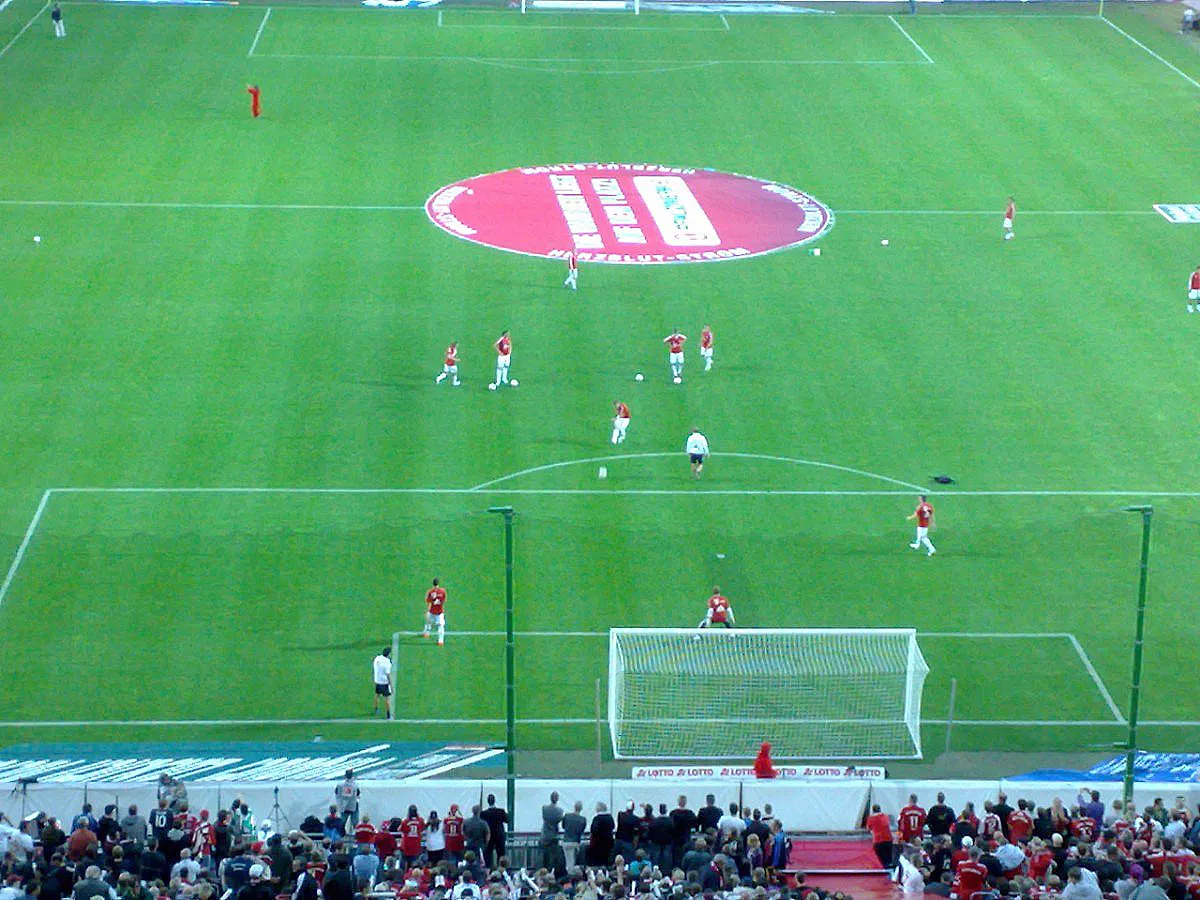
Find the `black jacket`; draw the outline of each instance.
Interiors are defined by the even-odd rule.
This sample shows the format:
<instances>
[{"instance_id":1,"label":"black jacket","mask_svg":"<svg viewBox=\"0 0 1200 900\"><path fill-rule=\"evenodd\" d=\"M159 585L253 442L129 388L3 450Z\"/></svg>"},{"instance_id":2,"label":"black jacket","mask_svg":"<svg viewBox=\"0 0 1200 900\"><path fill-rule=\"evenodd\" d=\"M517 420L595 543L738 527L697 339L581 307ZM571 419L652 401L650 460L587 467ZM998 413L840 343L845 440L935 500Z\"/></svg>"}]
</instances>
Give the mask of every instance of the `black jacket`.
<instances>
[{"instance_id":1,"label":"black jacket","mask_svg":"<svg viewBox=\"0 0 1200 900\"><path fill-rule=\"evenodd\" d=\"M330 873L324 880L323 893L325 900L354 900L354 885L349 869L340 869Z\"/></svg>"}]
</instances>

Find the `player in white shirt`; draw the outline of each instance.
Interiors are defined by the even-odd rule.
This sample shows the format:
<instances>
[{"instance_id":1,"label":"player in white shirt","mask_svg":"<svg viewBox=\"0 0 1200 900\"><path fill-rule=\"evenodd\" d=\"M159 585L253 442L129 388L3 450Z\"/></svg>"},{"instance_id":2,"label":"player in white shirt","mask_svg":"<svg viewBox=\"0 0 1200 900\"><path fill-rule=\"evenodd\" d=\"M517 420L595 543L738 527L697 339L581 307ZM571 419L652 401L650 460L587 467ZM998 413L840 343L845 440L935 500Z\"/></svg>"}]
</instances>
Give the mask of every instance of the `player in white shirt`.
<instances>
[{"instance_id":1,"label":"player in white shirt","mask_svg":"<svg viewBox=\"0 0 1200 900\"><path fill-rule=\"evenodd\" d=\"M578 262L576 253L573 250L568 257L568 274L563 287L568 287L573 290L577 290L578 272Z\"/></svg>"},{"instance_id":2,"label":"player in white shirt","mask_svg":"<svg viewBox=\"0 0 1200 900\"><path fill-rule=\"evenodd\" d=\"M689 456L691 465L691 470L694 477L699 478L703 470L704 462L709 452L709 446L706 438L698 429L693 429L686 441L685 449Z\"/></svg>"},{"instance_id":3,"label":"player in white shirt","mask_svg":"<svg viewBox=\"0 0 1200 900\"><path fill-rule=\"evenodd\" d=\"M382 699L386 718L392 718L391 682L392 662L390 658L391 648L386 647L373 659L373 678L375 690L375 705L373 711L373 716L377 714Z\"/></svg>"}]
</instances>

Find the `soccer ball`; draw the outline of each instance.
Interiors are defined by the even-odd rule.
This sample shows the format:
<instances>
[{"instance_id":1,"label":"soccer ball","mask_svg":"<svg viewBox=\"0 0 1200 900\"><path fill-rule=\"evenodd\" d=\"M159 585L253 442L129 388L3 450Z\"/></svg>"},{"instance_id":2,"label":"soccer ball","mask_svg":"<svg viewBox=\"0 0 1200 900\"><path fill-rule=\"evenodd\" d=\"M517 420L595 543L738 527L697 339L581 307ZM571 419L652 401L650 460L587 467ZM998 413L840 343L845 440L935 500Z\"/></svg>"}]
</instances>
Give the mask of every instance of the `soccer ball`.
<instances>
[{"instance_id":1,"label":"soccer ball","mask_svg":"<svg viewBox=\"0 0 1200 900\"><path fill-rule=\"evenodd\" d=\"M497 389L497 385L494 383L489 383L487 388L491 391L495 391Z\"/></svg>"},{"instance_id":2,"label":"soccer ball","mask_svg":"<svg viewBox=\"0 0 1200 900\"><path fill-rule=\"evenodd\" d=\"M673 383L676 384L681 384L682 378L676 375L673 379Z\"/></svg>"},{"instance_id":3,"label":"soccer ball","mask_svg":"<svg viewBox=\"0 0 1200 900\"><path fill-rule=\"evenodd\" d=\"M515 387L519 386L519 381L515 379L512 379L510 383L511 387Z\"/></svg>"},{"instance_id":4,"label":"soccer ball","mask_svg":"<svg viewBox=\"0 0 1200 900\"><path fill-rule=\"evenodd\" d=\"M598 473L598 478L602 480L607 479L607 468L604 466L600 466Z\"/></svg>"},{"instance_id":5,"label":"soccer ball","mask_svg":"<svg viewBox=\"0 0 1200 900\"><path fill-rule=\"evenodd\" d=\"M637 373L635 376L635 381L640 382L644 381L644 377L642 373Z\"/></svg>"}]
</instances>

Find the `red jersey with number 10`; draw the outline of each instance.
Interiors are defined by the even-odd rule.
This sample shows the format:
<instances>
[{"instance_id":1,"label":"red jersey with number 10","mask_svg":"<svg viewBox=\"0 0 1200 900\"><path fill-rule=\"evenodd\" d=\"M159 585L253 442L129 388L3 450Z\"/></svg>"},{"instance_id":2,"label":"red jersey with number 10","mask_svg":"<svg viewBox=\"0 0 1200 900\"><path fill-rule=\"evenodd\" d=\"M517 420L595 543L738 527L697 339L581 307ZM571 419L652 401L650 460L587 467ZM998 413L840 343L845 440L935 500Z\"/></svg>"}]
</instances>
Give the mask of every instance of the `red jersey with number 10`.
<instances>
[{"instance_id":1,"label":"red jersey with number 10","mask_svg":"<svg viewBox=\"0 0 1200 900\"><path fill-rule=\"evenodd\" d=\"M711 622L718 624L723 624L727 621L730 608L729 601L721 595L717 594L710 597L708 604L709 609L711 612Z\"/></svg>"},{"instance_id":2,"label":"red jersey with number 10","mask_svg":"<svg viewBox=\"0 0 1200 900\"><path fill-rule=\"evenodd\" d=\"M922 502L917 507L915 511L918 526L923 527L929 527L933 516L933 508L928 502Z\"/></svg>"},{"instance_id":3,"label":"red jersey with number 10","mask_svg":"<svg viewBox=\"0 0 1200 900\"><path fill-rule=\"evenodd\" d=\"M443 614L446 597L446 592L440 587L433 587L427 593L425 600L427 604L428 610L432 615L438 615Z\"/></svg>"}]
</instances>

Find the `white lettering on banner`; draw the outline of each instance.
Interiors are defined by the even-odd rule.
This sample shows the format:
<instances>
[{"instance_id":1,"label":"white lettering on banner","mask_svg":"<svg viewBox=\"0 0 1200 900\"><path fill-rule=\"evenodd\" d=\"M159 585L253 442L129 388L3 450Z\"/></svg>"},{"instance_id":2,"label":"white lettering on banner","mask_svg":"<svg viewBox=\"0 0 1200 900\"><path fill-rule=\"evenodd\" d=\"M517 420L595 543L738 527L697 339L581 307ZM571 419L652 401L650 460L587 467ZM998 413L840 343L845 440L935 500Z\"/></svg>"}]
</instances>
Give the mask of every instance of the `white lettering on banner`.
<instances>
[{"instance_id":1,"label":"white lettering on banner","mask_svg":"<svg viewBox=\"0 0 1200 900\"><path fill-rule=\"evenodd\" d=\"M590 183L600 202L618 243L627 244L647 244L643 230L639 226L635 211L627 204L624 192L616 178L593 178Z\"/></svg>"},{"instance_id":2,"label":"white lettering on banner","mask_svg":"<svg viewBox=\"0 0 1200 900\"><path fill-rule=\"evenodd\" d=\"M586 199L582 194L577 178L572 175L558 175L550 174L550 182L572 238L575 247L579 249L595 249L604 247L603 237L598 232L597 226Z\"/></svg>"},{"instance_id":3,"label":"white lettering on banner","mask_svg":"<svg viewBox=\"0 0 1200 900\"><path fill-rule=\"evenodd\" d=\"M575 163L544 166L524 167L520 169L521 173L527 175L538 175L562 172L580 171L594 169L618 172L641 172L664 173L683 175L694 174L697 169L644 164L614 163Z\"/></svg>"},{"instance_id":4,"label":"white lettering on banner","mask_svg":"<svg viewBox=\"0 0 1200 900\"><path fill-rule=\"evenodd\" d=\"M1200 223L1200 204L1155 204L1153 208L1171 223L1176 224L1195 224Z\"/></svg>"},{"instance_id":5,"label":"white lettering on banner","mask_svg":"<svg viewBox=\"0 0 1200 900\"><path fill-rule=\"evenodd\" d=\"M469 227L462 222L452 213L450 208L454 200L463 193L468 193L469 189L464 186L456 185L445 189L437 194L430 204L434 218L443 227L455 234L462 236L471 236L477 234L476 230Z\"/></svg>"},{"instance_id":6,"label":"white lettering on banner","mask_svg":"<svg viewBox=\"0 0 1200 900\"><path fill-rule=\"evenodd\" d=\"M714 227L685 180L677 176L635 176L633 180L635 187L648 208L665 243L671 246L686 247L718 246L721 242Z\"/></svg>"},{"instance_id":7,"label":"white lettering on banner","mask_svg":"<svg viewBox=\"0 0 1200 900\"><path fill-rule=\"evenodd\" d=\"M637 766L632 769L632 778L643 780L696 779L742 781L757 779L751 766L665 766L653 767ZM778 779L859 780L865 779L878 780L886 778L886 769L880 766L831 766L802 765L798 766L776 766Z\"/></svg>"}]
</instances>

